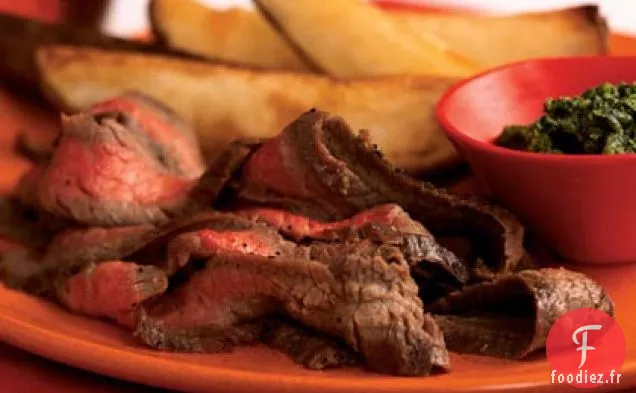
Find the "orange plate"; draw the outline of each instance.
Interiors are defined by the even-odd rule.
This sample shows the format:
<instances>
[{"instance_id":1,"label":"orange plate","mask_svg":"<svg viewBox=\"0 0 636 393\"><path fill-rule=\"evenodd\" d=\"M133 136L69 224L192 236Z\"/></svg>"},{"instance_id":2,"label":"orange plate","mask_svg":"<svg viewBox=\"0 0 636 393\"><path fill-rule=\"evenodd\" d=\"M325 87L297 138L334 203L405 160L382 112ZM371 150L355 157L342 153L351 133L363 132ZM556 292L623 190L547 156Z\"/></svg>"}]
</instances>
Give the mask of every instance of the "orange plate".
<instances>
[{"instance_id":1,"label":"orange plate","mask_svg":"<svg viewBox=\"0 0 636 393\"><path fill-rule=\"evenodd\" d=\"M55 304L8 290L0 285L0 339L32 352L70 365L122 379L185 391L252 392L373 392L480 392L498 390L517 392L562 392L567 386L550 384L550 368L543 356L523 361L508 361L485 357L452 355L452 372L440 376L416 378L402 378L379 375L354 369L314 372L302 369L283 355L263 347L257 346L240 348L231 353L208 355L163 353L141 347L129 333L111 324L70 314ZM627 341L627 358L622 370L621 385L603 385L594 392L612 391L636 386L636 301L636 288L633 284L636 268L636 264L606 268L577 267L601 282L616 301L618 322L623 328ZM46 136L43 130L52 128L54 116L42 109L20 101L0 89L0 118L3 128L0 139L0 191L6 191L14 185L19 175L27 169L28 165L10 152L11 141L17 130L23 129ZM636 49L634 41L621 38L619 52Z\"/></svg>"}]
</instances>

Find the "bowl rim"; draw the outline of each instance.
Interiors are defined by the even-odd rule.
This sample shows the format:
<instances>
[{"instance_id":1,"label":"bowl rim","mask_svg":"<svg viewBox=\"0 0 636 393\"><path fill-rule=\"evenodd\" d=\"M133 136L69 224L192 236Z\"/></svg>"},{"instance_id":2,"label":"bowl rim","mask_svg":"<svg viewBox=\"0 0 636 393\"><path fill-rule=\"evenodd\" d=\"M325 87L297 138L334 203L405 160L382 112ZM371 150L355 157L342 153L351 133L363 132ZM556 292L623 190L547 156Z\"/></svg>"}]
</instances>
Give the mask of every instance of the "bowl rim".
<instances>
[{"instance_id":1,"label":"bowl rim","mask_svg":"<svg viewBox=\"0 0 636 393\"><path fill-rule=\"evenodd\" d=\"M636 161L636 153L606 155L600 154L559 154L516 150L498 146L493 143L473 138L454 125L447 114L453 97L457 92L475 81L510 69L521 68L533 63L570 64L598 62L615 62L632 61L636 64L636 56L623 56L591 55L589 56L575 56L542 58L530 59L509 63L485 70L465 79L460 80L452 85L442 94L435 107L435 113L437 120L451 141L457 141L473 150L477 150L488 154L501 156L510 159L520 161L542 161L552 163L556 165L573 164L599 164L603 165L612 163L632 162ZM634 83L636 83L636 67L634 73Z\"/></svg>"}]
</instances>

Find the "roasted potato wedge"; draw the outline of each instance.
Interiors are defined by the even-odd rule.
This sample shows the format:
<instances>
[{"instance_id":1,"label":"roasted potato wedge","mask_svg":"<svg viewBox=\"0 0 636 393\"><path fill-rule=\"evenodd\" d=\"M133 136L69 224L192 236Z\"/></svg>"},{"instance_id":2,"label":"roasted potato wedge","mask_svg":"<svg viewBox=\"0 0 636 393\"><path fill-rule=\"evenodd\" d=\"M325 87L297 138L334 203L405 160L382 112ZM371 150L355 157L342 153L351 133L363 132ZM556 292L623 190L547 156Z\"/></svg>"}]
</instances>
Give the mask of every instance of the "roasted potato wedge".
<instances>
[{"instance_id":1,"label":"roasted potato wedge","mask_svg":"<svg viewBox=\"0 0 636 393\"><path fill-rule=\"evenodd\" d=\"M433 35L483 68L536 57L568 56L606 54L608 41L606 22L599 16L598 7L593 6L577 7L554 11L498 16L489 16L465 13L445 13L427 12L410 8L390 6L388 2L380 2L382 10L417 34ZM192 0L153 0L164 11L155 17L155 29L160 31L168 45L191 53L251 66L263 66L267 68L297 69L295 64L303 61L286 44L281 47L281 39L262 17L252 10L237 8L227 10L213 9ZM267 57L281 60L278 66L268 65L259 61L259 48L268 48ZM183 33L160 26L186 26ZM281 61L290 56L294 59ZM310 68L304 64L303 69Z\"/></svg>"},{"instance_id":2,"label":"roasted potato wedge","mask_svg":"<svg viewBox=\"0 0 636 393\"><path fill-rule=\"evenodd\" d=\"M228 66L162 56L69 47L49 47L38 50L38 62L44 90L53 102L64 110L75 111L128 90L142 91L163 102L193 124L197 131L207 157L211 159L233 139L241 137L268 137L276 134L287 124L303 112L314 107L337 113L357 128L370 130L373 138L393 163L412 172L430 172L457 162L456 152L438 125L434 115L434 106L441 94L454 80L441 78L409 76L340 81L314 74L247 70Z\"/></svg>"},{"instance_id":3,"label":"roasted potato wedge","mask_svg":"<svg viewBox=\"0 0 636 393\"><path fill-rule=\"evenodd\" d=\"M276 69L306 71L310 68L306 63L270 25L256 13L238 8L232 8L224 10L215 10L195 1L187 0L151 0L149 8L150 20L155 36L162 40L167 46L205 57L256 68Z\"/></svg>"},{"instance_id":4,"label":"roasted potato wedge","mask_svg":"<svg viewBox=\"0 0 636 393\"><path fill-rule=\"evenodd\" d=\"M450 49L442 42L430 34L417 34L408 27L397 22L386 13L364 0L299 0L295 1L283 0L255 0L254 2L262 13L289 41L306 59L328 75L341 78L351 78L371 76L402 75L424 75L466 77L477 71L480 67Z\"/></svg>"},{"instance_id":5,"label":"roasted potato wedge","mask_svg":"<svg viewBox=\"0 0 636 393\"><path fill-rule=\"evenodd\" d=\"M433 35L445 42L450 48L461 49L461 53L472 60L486 67L496 66L505 63L540 57L569 56L606 54L608 49L607 27L596 6L586 6L554 11L503 16L491 16L463 13L426 13L421 11L396 8L389 11L393 18L409 28L418 35Z\"/></svg>"}]
</instances>

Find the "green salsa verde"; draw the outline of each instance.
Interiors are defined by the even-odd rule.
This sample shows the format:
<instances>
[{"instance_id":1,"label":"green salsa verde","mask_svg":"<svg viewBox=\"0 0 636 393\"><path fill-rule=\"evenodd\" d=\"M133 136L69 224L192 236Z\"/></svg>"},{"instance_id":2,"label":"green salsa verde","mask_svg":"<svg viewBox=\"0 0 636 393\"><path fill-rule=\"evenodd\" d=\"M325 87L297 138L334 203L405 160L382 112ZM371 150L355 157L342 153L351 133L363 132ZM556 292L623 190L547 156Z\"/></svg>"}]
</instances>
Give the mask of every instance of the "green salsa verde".
<instances>
[{"instance_id":1,"label":"green salsa verde","mask_svg":"<svg viewBox=\"0 0 636 393\"><path fill-rule=\"evenodd\" d=\"M496 145L513 149L536 152L563 154L615 154L636 153L636 84L621 83L617 85L606 83L588 90L576 97L548 98L544 104L544 114L535 122L529 125L514 125L506 126L503 132L495 141Z\"/></svg>"}]
</instances>

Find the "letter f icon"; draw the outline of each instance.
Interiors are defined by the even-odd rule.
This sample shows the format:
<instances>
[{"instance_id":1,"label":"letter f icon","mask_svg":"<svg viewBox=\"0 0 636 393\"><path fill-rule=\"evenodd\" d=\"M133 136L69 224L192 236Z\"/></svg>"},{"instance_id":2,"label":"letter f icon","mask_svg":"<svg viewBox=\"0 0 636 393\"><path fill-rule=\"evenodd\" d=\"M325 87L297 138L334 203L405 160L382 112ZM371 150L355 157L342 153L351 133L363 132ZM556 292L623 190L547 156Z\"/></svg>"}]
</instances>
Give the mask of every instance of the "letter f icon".
<instances>
[{"instance_id":1,"label":"letter f icon","mask_svg":"<svg viewBox=\"0 0 636 393\"><path fill-rule=\"evenodd\" d=\"M587 345L587 336L589 330L601 330L602 326L600 325L585 325L575 330L572 336L572 341L576 344L581 346L577 348L577 351L581 351L581 362L578 368L580 369L586 362L586 355L588 350L595 350L595 348ZM578 342L577 335L582 332L582 338L581 342Z\"/></svg>"}]
</instances>

